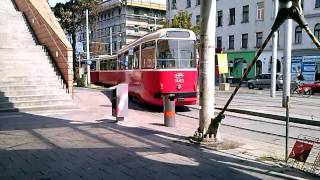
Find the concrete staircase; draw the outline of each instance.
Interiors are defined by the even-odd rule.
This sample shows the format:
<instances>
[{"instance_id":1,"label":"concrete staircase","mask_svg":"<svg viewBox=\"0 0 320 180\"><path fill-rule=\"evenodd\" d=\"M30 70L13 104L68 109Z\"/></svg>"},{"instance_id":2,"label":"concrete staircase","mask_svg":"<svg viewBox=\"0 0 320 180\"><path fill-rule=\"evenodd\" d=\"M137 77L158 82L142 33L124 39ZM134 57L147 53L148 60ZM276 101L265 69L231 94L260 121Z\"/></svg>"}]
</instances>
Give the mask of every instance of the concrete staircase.
<instances>
[{"instance_id":1,"label":"concrete staircase","mask_svg":"<svg viewBox=\"0 0 320 180\"><path fill-rule=\"evenodd\" d=\"M15 7L11 0L1 0L0 3L0 112L21 111L35 111L42 110L63 109L76 108L69 94L67 93L60 75L55 71L55 67L50 58L42 46L37 45L30 28L23 15L15 9Z\"/></svg>"}]
</instances>

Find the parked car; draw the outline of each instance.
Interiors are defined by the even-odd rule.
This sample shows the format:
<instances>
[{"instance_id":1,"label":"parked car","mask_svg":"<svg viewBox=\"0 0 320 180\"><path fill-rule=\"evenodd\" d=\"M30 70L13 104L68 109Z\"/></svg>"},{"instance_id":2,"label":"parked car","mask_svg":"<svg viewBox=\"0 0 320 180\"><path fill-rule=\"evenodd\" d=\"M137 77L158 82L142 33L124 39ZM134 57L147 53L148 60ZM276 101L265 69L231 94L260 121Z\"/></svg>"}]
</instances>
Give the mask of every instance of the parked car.
<instances>
[{"instance_id":1,"label":"parked car","mask_svg":"<svg viewBox=\"0 0 320 180\"><path fill-rule=\"evenodd\" d=\"M309 94L318 93L320 92L320 81L316 81L318 82L310 83L303 83L300 85L298 86L305 91L308 91Z\"/></svg>"},{"instance_id":2,"label":"parked car","mask_svg":"<svg viewBox=\"0 0 320 180\"><path fill-rule=\"evenodd\" d=\"M248 81L247 85L249 89L259 88L260 89L266 88L270 88L271 84L271 74L259 74L261 75L257 75L255 79L251 80ZM283 87L283 79L282 74L276 74L276 90L282 89Z\"/></svg>"}]
</instances>

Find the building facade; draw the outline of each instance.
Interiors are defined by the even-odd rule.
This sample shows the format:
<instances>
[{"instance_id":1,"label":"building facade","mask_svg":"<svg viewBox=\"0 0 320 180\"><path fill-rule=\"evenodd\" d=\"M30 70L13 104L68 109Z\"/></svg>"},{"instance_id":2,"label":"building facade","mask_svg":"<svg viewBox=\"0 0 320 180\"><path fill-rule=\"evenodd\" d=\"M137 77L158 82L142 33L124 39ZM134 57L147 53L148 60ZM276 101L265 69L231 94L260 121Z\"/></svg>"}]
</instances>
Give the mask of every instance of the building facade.
<instances>
[{"instance_id":1,"label":"building facade","mask_svg":"<svg viewBox=\"0 0 320 180\"><path fill-rule=\"evenodd\" d=\"M166 8L165 4L161 4L152 2L147 0L127 0L127 5L121 0L103 0L100 5L99 13L95 20L94 27L90 36L90 48L93 55L108 54L108 55L113 54L124 46L142 36L157 29L162 28L165 20ZM78 41L85 43L86 41L86 36L85 27L82 27L78 34Z\"/></svg>"},{"instance_id":2,"label":"building facade","mask_svg":"<svg viewBox=\"0 0 320 180\"><path fill-rule=\"evenodd\" d=\"M269 0L217 0L216 25L216 46L228 54L229 68L229 76L236 78L240 78L249 63L251 63L255 54L256 50L260 47L270 31L273 22L274 2ZM314 80L318 80L317 75L319 72L320 53L312 43L307 34L300 29L294 21L292 29L293 29L292 37L293 39L292 50L293 59L301 59L301 67L304 67L304 59L307 59L308 64L311 58L313 63L312 67L308 67L308 71L314 70L313 75L307 74L309 81L313 80L310 77L314 75ZM167 18L172 19L177 12L184 10L188 11L191 15L193 25L200 22L200 1L196 0L167 0ZM306 20L310 28L319 39L320 33L320 0L309 0L302 4ZM255 75L269 73L271 72L272 42L269 42L265 50L260 57L254 68L249 74L249 78L253 78ZM281 73L282 71L284 42L285 32L283 25L279 30L278 51L277 72Z\"/></svg>"}]
</instances>

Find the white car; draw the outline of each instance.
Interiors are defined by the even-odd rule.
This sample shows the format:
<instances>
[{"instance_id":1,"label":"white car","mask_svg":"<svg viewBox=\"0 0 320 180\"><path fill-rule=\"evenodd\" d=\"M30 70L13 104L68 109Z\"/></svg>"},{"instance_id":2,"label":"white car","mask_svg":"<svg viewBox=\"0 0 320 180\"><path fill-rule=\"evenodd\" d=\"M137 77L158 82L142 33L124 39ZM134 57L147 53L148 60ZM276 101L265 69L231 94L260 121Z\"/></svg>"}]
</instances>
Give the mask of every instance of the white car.
<instances>
[{"instance_id":1,"label":"white car","mask_svg":"<svg viewBox=\"0 0 320 180\"><path fill-rule=\"evenodd\" d=\"M270 88L271 84L271 74L260 74L259 76L258 74L254 80L249 80L247 84L248 88L251 89L257 88L261 89L266 88ZM276 90L282 89L283 87L283 78L281 74L277 74L276 77L277 81L276 82Z\"/></svg>"}]
</instances>

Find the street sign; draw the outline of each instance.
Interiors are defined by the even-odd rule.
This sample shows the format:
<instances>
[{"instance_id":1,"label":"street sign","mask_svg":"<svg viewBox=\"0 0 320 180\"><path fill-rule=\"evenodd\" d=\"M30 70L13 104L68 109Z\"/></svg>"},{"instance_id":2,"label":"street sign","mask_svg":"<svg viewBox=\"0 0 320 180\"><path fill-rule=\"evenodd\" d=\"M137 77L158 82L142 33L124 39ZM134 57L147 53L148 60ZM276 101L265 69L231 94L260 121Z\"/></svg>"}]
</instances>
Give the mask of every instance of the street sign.
<instances>
[{"instance_id":1,"label":"street sign","mask_svg":"<svg viewBox=\"0 0 320 180\"><path fill-rule=\"evenodd\" d=\"M289 158L292 158L298 161L302 162L306 162L307 159L312 149L313 145L311 144L305 143L300 141L296 141L289 156Z\"/></svg>"},{"instance_id":2,"label":"street sign","mask_svg":"<svg viewBox=\"0 0 320 180\"><path fill-rule=\"evenodd\" d=\"M91 65L92 63L92 61L90 60L86 60L86 64Z\"/></svg>"},{"instance_id":3,"label":"street sign","mask_svg":"<svg viewBox=\"0 0 320 180\"><path fill-rule=\"evenodd\" d=\"M81 42L76 42L76 53L83 53L84 52L83 43Z\"/></svg>"},{"instance_id":4,"label":"street sign","mask_svg":"<svg viewBox=\"0 0 320 180\"><path fill-rule=\"evenodd\" d=\"M227 54L217 54L218 61L219 73L219 74L223 74L228 73L228 65Z\"/></svg>"},{"instance_id":5,"label":"street sign","mask_svg":"<svg viewBox=\"0 0 320 180\"><path fill-rule=\"evenodd\" d=\"M133 55L133 49L131 49L133 48L129 49L129 55Z\"/></svg>"}]
</instances>

